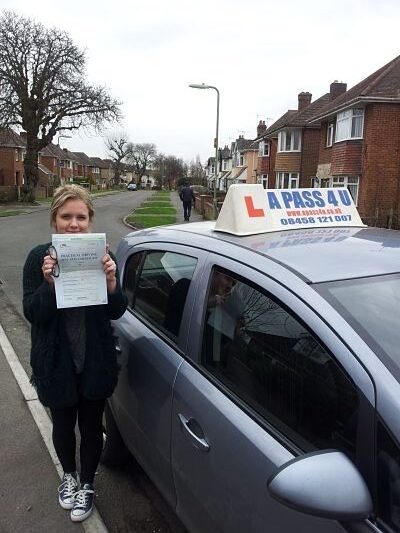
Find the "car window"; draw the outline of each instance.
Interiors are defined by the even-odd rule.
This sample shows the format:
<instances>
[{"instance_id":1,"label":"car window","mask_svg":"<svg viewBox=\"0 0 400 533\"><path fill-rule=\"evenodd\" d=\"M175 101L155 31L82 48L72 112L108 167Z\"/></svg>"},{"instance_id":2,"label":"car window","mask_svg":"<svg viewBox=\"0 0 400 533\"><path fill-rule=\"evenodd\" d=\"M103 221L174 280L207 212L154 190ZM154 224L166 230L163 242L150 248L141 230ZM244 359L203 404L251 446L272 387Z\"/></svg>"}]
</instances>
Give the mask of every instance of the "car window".
<instances>
[{"instance_id":1,"label":"car window","mask_svg":"<svg viewBox=\"0 0 400 533\"><path fill-rule=\"evenodd\" d=\"M395 376L400 381L400 354L398 349L400 342L400 329L398 325L398 311L400 300L400 274L392 274L362 278L343 280L312 285L314 289L320 293L343 317L365 341Z\"/></svg>"},{"instance_id":2,"label":"car window","mask_svg":"<svg viewBox=\"0 0 400 533\"><path fill-rule=\"evenodd\" d=\"M358 397L356 388L334 359L291 312L261 289L255 287L227 271L215 269L212 274L206 309L202 359L203 365L253 409L299 447L306 452L329 447L343 450L352 456L355 451L356 431L358 411Z\"/></svg>"},{"instance_id":3,"label":"car window","mask_svg":"<svg viewBox=\"0 0 400 533\"><path fill-rule=\"evenodd\" d=\"M124 275L123 286L128 299L128 307L133 308L134 302L134 298L138 276L140 272L140 267L142 263L145 256L145 252L139 252L131 255L127 262Z\"/></svg>"},{"instance_id":4,"label":"car window","mask_svg":"<svg viewBox=\"0 0 400 533\"><path fill-rule=\"evenodd\" d=\"M378 520L383 522L395 531L400 531L400 449L381 421L378 423L378 452L377 456L378 490Z\"/></svg>"},{"instance_id":5,"label":"car window","mask_svg":"<svg viewBox=\"0 0 400 533\"><path fill-rule=\"evenodd\" d=\"M149 251L151 252L134 254L130 259L126 269L126 274L124 281L129 301L128 307L136 312L174 339L178 336L184 306L192 277L197 263L197 259L187 255L166 251Z\"/></svg>"}]
</instances>

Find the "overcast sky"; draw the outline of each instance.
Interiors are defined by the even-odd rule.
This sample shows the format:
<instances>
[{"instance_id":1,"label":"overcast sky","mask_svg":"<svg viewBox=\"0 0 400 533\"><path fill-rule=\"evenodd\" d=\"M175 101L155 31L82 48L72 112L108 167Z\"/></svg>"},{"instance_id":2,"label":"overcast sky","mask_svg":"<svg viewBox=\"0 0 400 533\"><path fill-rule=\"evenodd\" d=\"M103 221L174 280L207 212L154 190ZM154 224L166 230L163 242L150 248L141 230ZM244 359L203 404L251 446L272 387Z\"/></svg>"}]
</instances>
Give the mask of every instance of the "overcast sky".
<instances>
[{"instance_id":1,"label":"overcast sky","mask_svg":"<svg viewBox=\"0 0 400 533\"><path fill-rule=\"evenodd\" d=\"M190 83L205 83L216 86L220 91L220 146L228 145L241 134L250 139L255 137L257 122L262 119L269 125L289 109L296 109L298 92L310 91L314 99L329 91L329 84L335 80L346 82L351 87L400 54L399 30L400 0L284 0L121 0L117 1L71 0L67 2L40 0L0 0L0 7L34 18L47 26L56 26L67 31L76 43L87 50L89 82L107 86L111 94L122 101L123 123L111 127L110 132L127 131L131 142L154 142L159 152L180 157L188 161L199 155L203 163L213 152L216 117L216 93L212 90L198 90L187 88ZM106 157L104 141L100 136L81 133L70 139L60 139L61 146L93 156Z\"/></svg>"}]
</instances>

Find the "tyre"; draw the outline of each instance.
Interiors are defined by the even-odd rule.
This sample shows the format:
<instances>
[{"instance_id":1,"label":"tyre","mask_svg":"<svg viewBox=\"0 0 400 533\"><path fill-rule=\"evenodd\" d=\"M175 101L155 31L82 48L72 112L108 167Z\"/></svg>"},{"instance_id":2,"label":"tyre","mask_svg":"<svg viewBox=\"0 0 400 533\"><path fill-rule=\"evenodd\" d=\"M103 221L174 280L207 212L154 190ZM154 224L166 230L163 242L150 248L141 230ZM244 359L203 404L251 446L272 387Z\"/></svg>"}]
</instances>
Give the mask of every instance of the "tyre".
<instances>
[{"instance_id":1,"label":"tyre","mask_svg":"<svg viewBox=\"0 0 400 533\"><path fill-rule=\"evenodd\" d=\"M104 413L103 421L105 437L105 441L101 457L101 463L109 467L115 467L125 465L128 461L130 456L129 452L124 443L121 436L108 403L106 402Z\"/></svg>"}]
</instances>

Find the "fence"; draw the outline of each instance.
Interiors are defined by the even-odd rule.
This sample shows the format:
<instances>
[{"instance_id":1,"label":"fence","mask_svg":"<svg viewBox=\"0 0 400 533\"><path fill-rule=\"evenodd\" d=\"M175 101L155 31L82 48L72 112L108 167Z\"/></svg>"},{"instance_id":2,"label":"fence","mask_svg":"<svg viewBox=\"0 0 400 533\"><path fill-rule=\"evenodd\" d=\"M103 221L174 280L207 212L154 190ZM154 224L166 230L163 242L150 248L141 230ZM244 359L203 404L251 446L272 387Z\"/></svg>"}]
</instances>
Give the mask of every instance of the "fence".
<instances>
[{"instance_id":1,"label":"fence","mask_svg":"<svg viewBox=\"0 0 400 533\"><path fill-rule=\"evenodd\" d=\"M373 227L377 227L391 229L400 229L400 214L392 208L389 210L383 210L376 207L374 216L366 217L362 217L362 221L369 226Z\"/></svg>"},{"instance_id":2,"label":"fence","mask_svg":"<svg viewBox=\"0 0 400 533\"><path fill-rule=\"evenodd\" d=\"M0 203L11 203L19 201L22 195L22 186L0 186ZM35 190L35 198L45 198L52 197L54 188L53 186L38 186Z\"/></svg>"},{"instance_id":3,"label":"fence","mask_svg":"<svg viewBox=\"0 0 400 533\"><path fill-rule=\"evenodd\" d=\"M198 213L202 215L204 219L209 220L214 220L214 202L213 195L207 194L201 194L195 193L195 208ZM218 211L220 210L224 200L225 194L218 193L217 201L217 205Z\"/></svg>"}]
</instances>

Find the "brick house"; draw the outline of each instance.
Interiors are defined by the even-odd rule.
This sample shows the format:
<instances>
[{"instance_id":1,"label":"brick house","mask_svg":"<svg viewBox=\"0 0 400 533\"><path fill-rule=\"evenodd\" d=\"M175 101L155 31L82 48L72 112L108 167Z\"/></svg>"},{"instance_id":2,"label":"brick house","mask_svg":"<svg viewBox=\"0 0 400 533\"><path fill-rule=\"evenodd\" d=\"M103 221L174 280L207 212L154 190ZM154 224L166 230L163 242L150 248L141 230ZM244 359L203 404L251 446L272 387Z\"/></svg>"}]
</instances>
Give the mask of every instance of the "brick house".
<instances>
[{"instance_id":1,"label":"brick house","mask_svg":"<svg viewBox=\"0 0 400 533\"><path fill-rule=\"evenodd\" d=\"M65 183L73 181L74 176L74 169L76 160L76 156L66 148L63 147L59 162L60 168L61 183Z\"/></svg>"},{"instance_id":2,"label":"brick house","mask_svg":"<svg viewBox=\"0 0 400 533\"><path fill-rule=\"evenodd\" d=\"M265 122L261 119L257 127L257 136L254 142L254 146L258 148L258 153L256 173L256 181L258 184L262 184L264 189L268 189L270 185L276 181L272 178L273 174L276 155L277 143L273 138L269 139L266 135L267 128Z\"/></svg>"},{"instance_id":3,"label":"brick house","mask_svg":"<svg viewBox=\"0 0 400 533\"><path fill-rule=\"evenodd\" d=\"M74 171L74 177L85 178L89 182L93 175L92 172L92 168L93 164L90 158L83 152L72 152L75 158Z\"/></svg>"},{"instance_id":4,"label":"brick house","mask_svg":"<svg viewBox=\"0 0 400 533\"><path fill-rule=\"evenodd\" d=\"M4 129L0 131L0 186L6 186L10 187L17 186L22 186L24 182L24 166L23 162L26 144L24 140L15 132L11 129Z\"/></svg>"},{"instance_id":5,"label":"brick house","mask_svg":"<svg viewBox=\"0 0 400 533\"><path fill-rule=\"evenodd\" d=\"M226 144L223 149L219 149L219 161L218 184L218 190L222 191L226 191L230 182L232 174L232 156L230 148Z\"/></svg>"},{"instance_id":6,"label":"brick house","mask_svg":"<svg viewBox=\"0 0 400 533\"><path fill-rule=\"evenodd\" d=\"M44 174L49 175L46 169L50 171L53 178L55 182L63 183L65 181L62 172L62 167L65 156L65 152L57 145L51 143L39 152L39 170Z\"/></svg>"},{"instance_id":7,"label":"brick house","mask_svg":"<svg viewBox=\"0 0 400 533\"><path fill-rule=\"evenodd\" d=\"M321 123L321 131L316 181L319 186L347 186L351 193L365 222L372 225L399 227L400 211L400 55L347 91L340 95L316 114L310 121L310 125Z\"/></svg>"},{"instance_id":8,"label":"brick house","mask_svg":"<svg viewBox=\"0 0 400 533\"><path fill-rule=\"evenodd\" d=\"M215 157L209 157L207 160L205 167L205 174L207 182L207 186L210 190L214 188L215 167Z\"/></svg>"},{"instance_id":9,"label":"brick house","mask_svg":"<svg viewBox=\"0 0 400 533\"><path fill-rule=\"evenodd\" d=\"M98 186L102 188L106 188L110 185L113 176L112 167L112 160L104 160L98 157L90 157L93 164L93 169L98 169L99 173L94 172Z\"/></svg>"},{"instance_id":10,"label":"brick house","mask_svg":"<svg viewBox=\"0 0 400 533\"><path fill-rule=\"evenodd\" d=\"M317 171L319 153L321 124L317 119L310 123L310 118L315 118L321 110L337 98L338 94L346 90L346 85L333 82L330 87L330 92L325 94L312 103L312 93L306 92L298 93L298 110L289 110L267 129L259 141L260 151L265 149L265 162L259 160L257 172L263 175L267 174L268 188L286 188L309 187L314 183Z\"/></svg>"},{"instance_id":11,"label":"brick house","mask_svg":"<svg viewBox=\"0 0 400 533\"><path fill-rule=\"evenodd\" d=\"M254 140L245 139L243 135L239 135L239 137L231 144L232 166L230 181L232 183L255 183L255 171L257 166L256 159L256 155L258 152L258 147L254 147Z\"/></svg>"}]
</instances>

